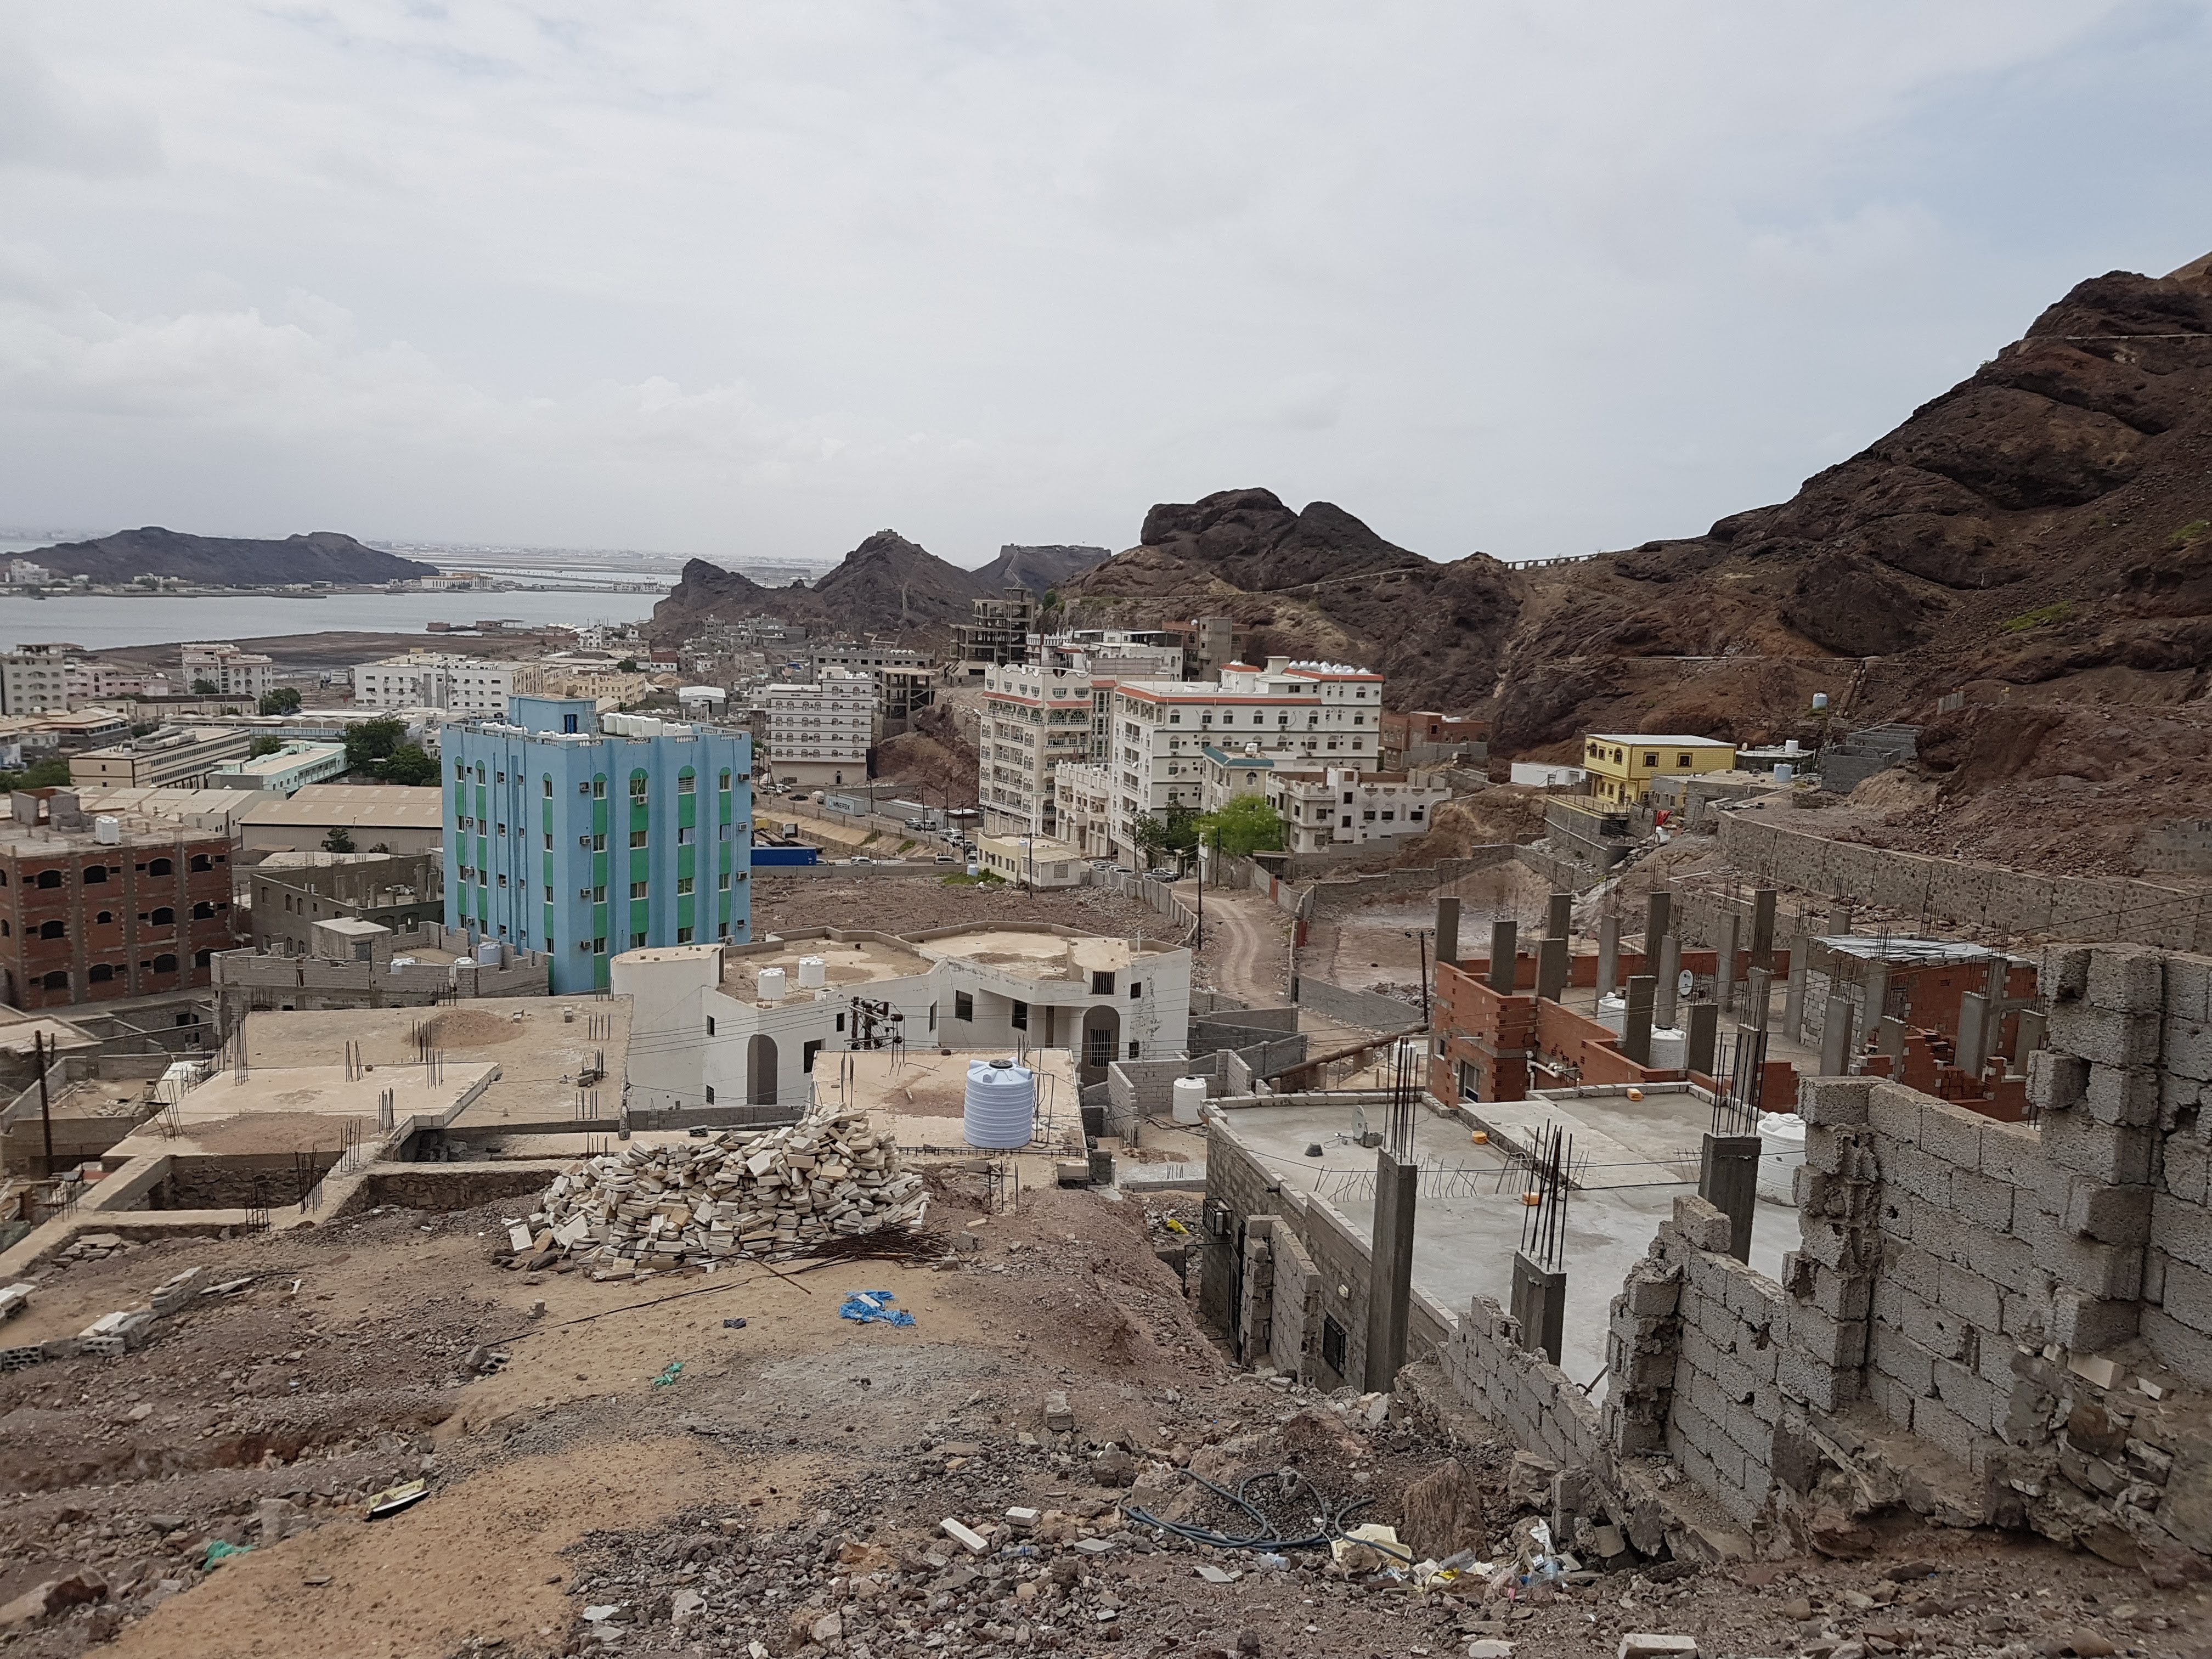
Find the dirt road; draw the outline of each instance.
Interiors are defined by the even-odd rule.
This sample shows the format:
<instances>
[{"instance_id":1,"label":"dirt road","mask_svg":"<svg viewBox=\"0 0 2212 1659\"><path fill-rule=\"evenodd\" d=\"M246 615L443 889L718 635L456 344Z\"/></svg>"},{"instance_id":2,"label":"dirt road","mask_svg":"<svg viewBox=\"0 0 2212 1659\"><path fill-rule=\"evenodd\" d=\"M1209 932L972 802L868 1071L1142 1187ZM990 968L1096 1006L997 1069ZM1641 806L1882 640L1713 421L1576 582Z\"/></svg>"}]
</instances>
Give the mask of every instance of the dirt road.
<instances>
[{"instance_id":1,"label":"dirt road","mask_svg":"<svg viewBox=\"0 0 2212 1659\"><path fill-rule=\"evenodd\" d=\"M1194 880L1176 884L1176 893L1186 904L1202 908L1203 933L1199 962L1199 981L1207 988L1255 1006L1281 1006L1286 996L1290 919L1264 896L1250 890L1208 885L1201 898Z\"/></svg>"}]
</instances>

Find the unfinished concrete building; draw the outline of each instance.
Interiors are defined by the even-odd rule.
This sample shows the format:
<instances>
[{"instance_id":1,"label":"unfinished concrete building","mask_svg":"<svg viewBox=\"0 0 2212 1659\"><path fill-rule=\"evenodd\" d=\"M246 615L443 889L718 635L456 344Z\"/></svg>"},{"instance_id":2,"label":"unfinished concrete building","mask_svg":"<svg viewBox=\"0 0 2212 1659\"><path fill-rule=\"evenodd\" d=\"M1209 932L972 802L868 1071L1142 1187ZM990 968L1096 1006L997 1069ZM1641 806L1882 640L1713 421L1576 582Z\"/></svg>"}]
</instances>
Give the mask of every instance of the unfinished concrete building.
<instances>
[{"instance_id":1,"label":"unfinished concrete building","mask_svg":"<svg viewBox=\"0 0 2212 1659\"><path fill-rule=\"evenodd\" d=\"M1453 1237L1434 1212L1491 1183L1496 1207L1517 1211L1528 1164L1468 1143L1469 1113L1430 1105L1420 1129L1412 1243L1382 1222L1351 1161L1332 1186L1269 1154L1264 1120L1322 1109L1313 1098L1218 1103L1210 1112L1205 1310L1247 1359L1328 1385L1377 1386L1398 1356L1374 1351L1377 1299L1397 1297L1407 1367L1395 1385L1440 1412L1475 1411L1558 1468L1553 1505L1576 1548L1611 1558L1627 1547L1709 1562L1806 1546L1846 1554L1870 1547L1869 1518L1888 1509L2033 1532L2154 1572L2200 1572L2212 1546L2212 959L2136 946L2056 947L2042 964L2050 1043L2030 1060L2030 1121L2014 1122L1877 1076L1806 1079L1796 1094L1808 1141L1790 1204L1753 1212L1743 1188L1717 1178L1710 1139L1702 1171L1663 1196L1645 1243L1626 1266L1578 1246L1564 1267L1569 1297L1604 1317L1570 1320L1565 1355L1502 1304L1521 1282L1468 1296L1447 1284L1453 1271L1500 1273L1498 1238ZM1584 1169L1566 1199L1577 1228L1620 1230L1623 1212ZM1328 1105L1336 1133L1364 1130L1364 1103ZM1314 1135L1304 1120L1275 1134Z\"/></svg>"},{"instance_id":2,"label":"unfinished concrete building","mask_svg":"<svg viewBox=\"0 0 2212 1659\"><path fill-rule=\"evenodd\" d=\"M213 963L218 1034L227 1038L250 1012L416 1006L490 997L546 995L550 988L550 955L501 942L471 941L464 929L448 929L436 920L398 929L375 921L341 915L307 923L304 951L239 950L217 953Z\"/></svg>"}]
</instances>

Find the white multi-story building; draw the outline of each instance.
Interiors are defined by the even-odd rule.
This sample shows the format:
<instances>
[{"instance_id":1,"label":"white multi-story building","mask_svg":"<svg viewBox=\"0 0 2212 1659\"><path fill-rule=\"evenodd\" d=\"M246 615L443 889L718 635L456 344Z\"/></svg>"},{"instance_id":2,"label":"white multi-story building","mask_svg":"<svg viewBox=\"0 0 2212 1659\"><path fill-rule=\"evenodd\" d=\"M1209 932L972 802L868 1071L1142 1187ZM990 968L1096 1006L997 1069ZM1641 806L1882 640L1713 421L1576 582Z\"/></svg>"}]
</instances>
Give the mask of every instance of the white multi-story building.
<instances>
[{"instance_id":1,"label":"white multi-story building","mask_svg":"<svg viewBox=\"0 0 2212 1659\"><path fill-rule=\"evenodd\" d=\"M1310 854L1375 842L1421 836L1428 831L1434 810L1449 798L1449 789L1419 775L1370 774L1348 768L1328 769L1320 775L1285 770L1271 775L1265 793L1285 823L1286 850L1294 854Z\"/></svg>"},{"instance_id":2,"label":"white multi-story building","mask_svg":"<svg viewBox=\"0 0 2212 1659\"><path fill-rule=\"evenodd\" d=\"M1063 763L1055 769L1054 784L1057 835L1088 859L1110 858L1114 850L1112 830L1115 789L1112 770L1102 763Z\"/></svg>"},{"instance_id":3,"label":"white multi-story building","mask_svg":"<svg viewBox=\"0 0 2212 1659\"><path fill-rule=\"evenodd\" d=\"M1054 769L1064 763L1088 762L1091 758L1094 716L1093 684L1090 675L1070 669L1012 664L989 668L986 673L979 744L978 800L984 833L994 835L1053 835L1058 833Z\"/></svg>"},{"instance_id":4,"label":"white multi-story building","mask_svg":"<svg viewBox=\"0 0 2212 1659\"><path fill-rule=\"evenodd\" d=\"M8 566L5 579L9 585L43 585L54 580L54 571L27 559L13 558Z\"/></svg>"},{"instance_id":5,"label":"white multi-story building","mask_svg":"<svg viewBox=\"0 0 2212 1659\"><path fill-rule=\"evenodd\" d=\"M515 688L513 664L438 653L414 652L357 665L353 671L353 696L356 708L385 709L435 708L459 714L504 718Z\"/></svg>"},{"instance_id":6,"label":"white multi-story building","mask_svg":"<svg viewBox=\"0 0 2212 1659\"><path fill-rule=\"evenodd\" d=\"M182 681L188 690L203 683L212 685L218 696L259 698L275 687L276 666L270 656L241 651L236 645L228 643L190 643L181 647Z\"/></svg>"},{"instance_id":7,"label":"white multi-story building","mask_svg":"<svg viewBox=\"0 0 2212 1659\"><path fill-rule=\"evenodd\" d=\"M1371 767L1379 755L1382 676L1358 667L1274 657L1262 668L1237 663L1223 669L1220 684L1182 681L1123 681L1115 690L1107 763L1115 780L1112 836L1118 853L1134 854L1136 821L1175 805L1203 808L1207 746L1255 751L1285 765Z\"/></svg>"},{"instance_id":8,"label":"white multi-story building","mask_svg":"<svg viewBox=\"0 0 2212 1659\"><path fill-rule=\"evenodd\" d=\"M0 655L0 714L12 715L64 712L68 708L71 677L76 665L70 659L81 648L70 643L40 643L18 646L13 652Z\"/></svg>"},{"instance_id":9,"label":"white multi-story building","mask_svg":"<svg viewBox=\"0 0 2212 1659\"><path fill-rule=\"evenodd\" d=\"M854 785L866 781L879 690L872 675L827 667L814 684L774 684L760 694L765 714L764 757L775 782L804 787Z\"/></svg>"}]
</instances>

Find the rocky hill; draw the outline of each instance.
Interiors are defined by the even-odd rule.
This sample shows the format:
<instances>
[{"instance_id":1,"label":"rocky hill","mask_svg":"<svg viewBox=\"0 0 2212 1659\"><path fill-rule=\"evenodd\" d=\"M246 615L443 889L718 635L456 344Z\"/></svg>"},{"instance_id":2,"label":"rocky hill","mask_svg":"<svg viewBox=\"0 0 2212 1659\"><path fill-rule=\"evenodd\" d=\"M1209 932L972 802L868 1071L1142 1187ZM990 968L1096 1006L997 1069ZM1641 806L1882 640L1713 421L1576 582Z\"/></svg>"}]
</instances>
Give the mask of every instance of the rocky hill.
<instances>
[{"instance_id":1,"label":"rocky hill","mask_svg":"<svg viewBox=\"0 0 2212 1659\"><path fill-rule=\"evenodd\" d=\"M126 583L147 574L213 586L259 586L325 581L344 584L375 583L435 575L437 568L371 548L346 535L326 531L295 535L279 540L204 537L149 526L90 541L56 544L21 556L67 576L85 575L102 583Z\"/></svg>"},{"instance_id":2,"label":"rocky hill","mask_svg":"<svg viewBox=\"0 0 2212 1659\"><path fill-rule=\"evenodd\" d=\"M1041 599L1107 560L1111 555L1107 548L1064 544L1030 545L1004 544L996 559L972 573L980 586L994 593L1012 586L1021 586Z\"/></svg>"},{"instance_id":3,"label":"rocky hill","mask_svg":"<svg viewBox=\"0 0 2212 1659\"><path fill-rule=\"evenodd\" d=\"M766 614L824 632L892 636L911 644L937 646L949 641L951 625L969 620L972 599L1002 591L887 529L871 535L811 587L799 582L774 589L701 559L689 561L670 596L656 605L649 631L655 641L673 642L690 637L708 619L734 620Z\"/></svg>"},{"instance_id":4,"label":"rocky hill","mask_svg":"<svg viewBox=\"0 0 2212 1659\"><path fill-rule=\"evenodd\" d=\"M2157 279L2119 272L2083 282L1978 370L1863 452L1814 477L1789 501L1723 518L1708 532L1540 569L1515 569L1480 556L1442 564L1393 544L1331 503L1294 513L1265 489L1234 490L1148 513L1139 542L1066 589L1075 618L1089 624L1224 612L1261 629L1255 651L1355 657L1384 670L1393 705L1491 712L1498 753L1557 753L1589 726L1697 730L1749 739L1803 732L1812 692L1821 690L1852 723L1925 717L1942 695L2168 704L2203 696L2212 654L2212 258Z\"/></svg>"}]
</instances>

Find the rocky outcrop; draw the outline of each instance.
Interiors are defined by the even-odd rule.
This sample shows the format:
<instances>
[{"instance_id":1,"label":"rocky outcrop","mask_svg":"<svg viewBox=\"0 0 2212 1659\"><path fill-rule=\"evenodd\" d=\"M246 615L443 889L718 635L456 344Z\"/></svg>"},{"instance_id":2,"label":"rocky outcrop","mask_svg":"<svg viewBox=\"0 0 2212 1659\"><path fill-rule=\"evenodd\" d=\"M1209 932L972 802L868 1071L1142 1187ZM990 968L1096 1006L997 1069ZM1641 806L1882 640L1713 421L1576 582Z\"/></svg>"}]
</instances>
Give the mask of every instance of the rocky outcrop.
<instances>
[{"instance_id":1,"label":"rocky outcrop","mask_svg":"<svg viewBox=\"0 0 2212 1659\"><path fill-rule=\"evenodd\" d=\"M1111 554L1107 548L1066 544L1030 545L1004 544L997 558L971 574L983 589L995 592L1018 585L1041 599L1104 562Z\"/></svg>"},{"instance_id":2,"label":"rocky outcrop","mask_svg":"<svg viewBox=\"0 0 2212 1659\"><path fill-rule=\"evenodd\" d=\"M437 574L435 567L373 549L346 535L325 531L297 535L278 540L204 537L149 526L94 540L48 546L21 556L66 576L84 575L102 583L128 583L146 574L212 586L262 586L323 581L351 585L422 578Z\"/></svg>"},{"instance_id":3,"label":"rocky outcrop","mask_svg":"<svg viewBox=\"0 0 2212 1659\"><path fill-rule=\"evenodd\" d=\"M828 635L885 635L918 645L939 645L949 639L952 625L969 620L972 599L1001 591L886 528L868 537L811 588L801 582L771 589L734 572L696 558L686 564L676 589L656 605L649 631L655 641L672 643L690 637L710 619L730 621L765 615L801 623Z\"/></svg>"}]
</instances>

